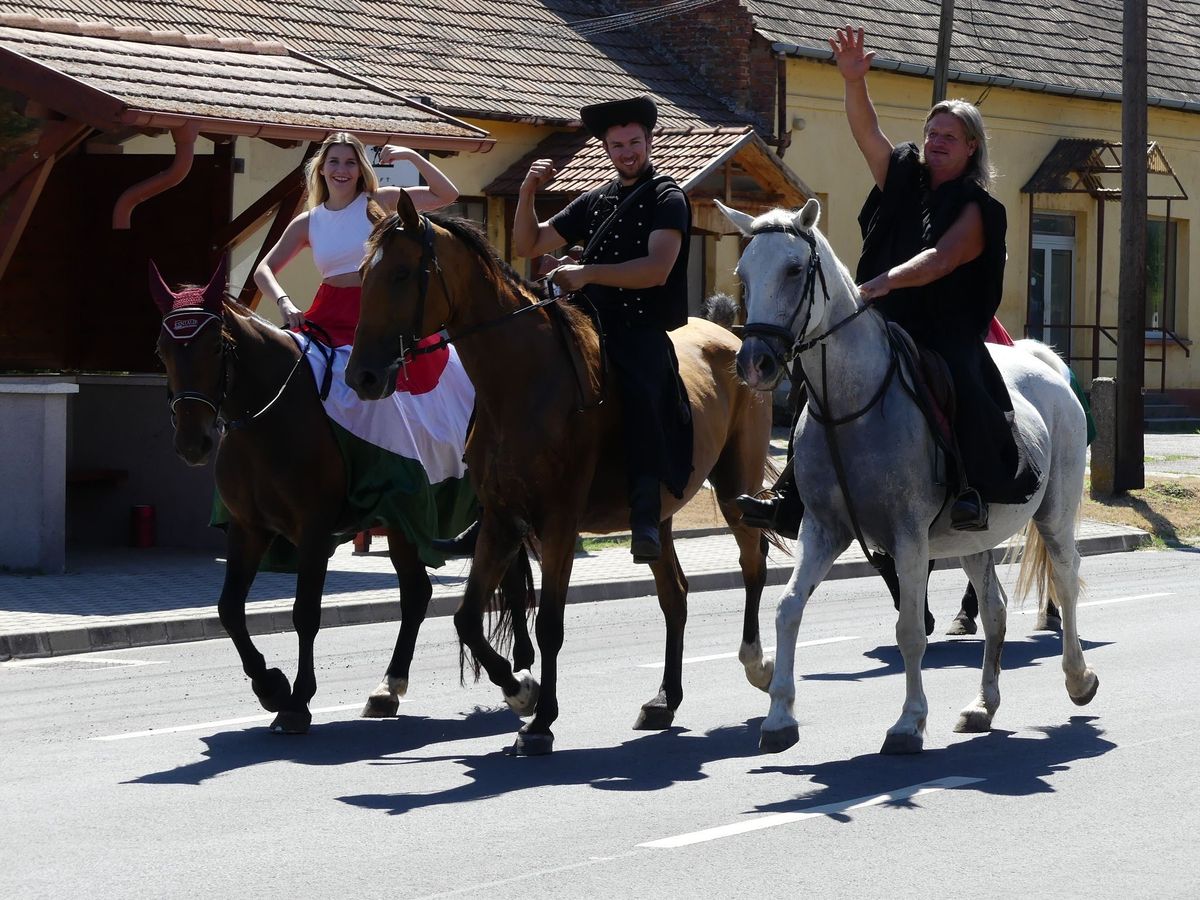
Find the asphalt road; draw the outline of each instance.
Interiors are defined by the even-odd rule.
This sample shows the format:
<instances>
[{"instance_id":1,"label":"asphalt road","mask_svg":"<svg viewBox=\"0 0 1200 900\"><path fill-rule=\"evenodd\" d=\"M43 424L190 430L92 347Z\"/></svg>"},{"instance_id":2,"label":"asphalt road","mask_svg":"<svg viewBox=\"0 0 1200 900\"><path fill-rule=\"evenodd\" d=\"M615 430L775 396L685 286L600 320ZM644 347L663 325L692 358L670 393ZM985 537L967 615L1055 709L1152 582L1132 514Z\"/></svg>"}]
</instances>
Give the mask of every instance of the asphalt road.
<instances>
[{"instance_id":1,"label":"asphalt road","mask_svg":"<svg viewBox=\"0 0 1200 900\"><path fill-rule=\"evenodd\" d=\"M1057 636L1031 633L1032 611L1011 611L995 732L969 737L950 732L958 712L977 692L981 640L936 637L925 656L931 727L920 757L881 757L876 753L904 698L891 606L874 578L832 582L817 592L805 616L797 669L801 743L776 757L757 754L757 733L768 699L745 682L736 659L741 598L730 591L692 596L683 706L667 734L630 731L638 707L657 687L663 630L653 598L569 606L555 753L547 758L515 759L503 754L518 723L489 683L460 687L451 620L430 620L423 631L409 696L394 721L355 718L388 658L395 631L379 625L330 629L317 639L318 691L312 732L304 737L271 736L229 644L217 641L0 664L0 733L3 893L12 897L632 897L636 896L1055 897L1200 897L1195 850L1200 701L1194 688L1200 555L1184 551L1145 551L1084 559L1088 591L1079 615L1086 654L1102 680L1096 700L1086 709L1072 706L1063 688ZM934 609L943 628L955 610L963 576L939 571L933 581ZM258 642L270 660L294 667L293 637L273 634ZM776 589L770 589L762 618L771 645Z\"/></svg>"}]
</instances>

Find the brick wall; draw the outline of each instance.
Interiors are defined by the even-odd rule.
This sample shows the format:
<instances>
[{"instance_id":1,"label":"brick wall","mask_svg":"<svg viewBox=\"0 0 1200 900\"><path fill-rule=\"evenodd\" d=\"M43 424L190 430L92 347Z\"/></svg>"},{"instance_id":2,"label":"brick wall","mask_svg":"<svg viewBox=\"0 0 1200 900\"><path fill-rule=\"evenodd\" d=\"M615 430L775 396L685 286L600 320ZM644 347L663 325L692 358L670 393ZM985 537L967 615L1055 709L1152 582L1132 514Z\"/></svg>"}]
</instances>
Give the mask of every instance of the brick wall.
<instances>
[{"instance_id":1,"label":"brick wall","mask_svg":"<svg viewBox=\"0 0 1200 900\"><path fill-rule=\"evenodd\" d=\"M754 31L753 17L738 0L718 0L712 3L676 14L639 27L642 32L694 71L700 84L708 86L740 114L757 121L765 133L774 133L777 68L769 43ZM610 0L608 5L618 12L662 7L662 0Z\"/></svg>"}]
</instances>

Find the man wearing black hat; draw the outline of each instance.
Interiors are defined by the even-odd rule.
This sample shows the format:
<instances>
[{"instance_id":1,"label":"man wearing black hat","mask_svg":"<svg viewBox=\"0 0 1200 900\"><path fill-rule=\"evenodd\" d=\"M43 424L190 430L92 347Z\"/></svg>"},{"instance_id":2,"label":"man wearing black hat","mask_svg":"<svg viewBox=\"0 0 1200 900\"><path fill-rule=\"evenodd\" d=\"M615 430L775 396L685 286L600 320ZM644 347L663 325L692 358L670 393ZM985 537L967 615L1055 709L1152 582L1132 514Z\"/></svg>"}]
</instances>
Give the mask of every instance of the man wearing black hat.
<instances>
[{"instance_id":1,"label":"man wearing black hat","mask_svg":"<svg viewBox=\"0 0 1200 900\"><path fill-rule=\"evenodd\" d=\"M559 266L551 275L553 282L567 292L583 292L596 309L621 403L631 512L632 552L636 561L648 563L660 555L661 484L680 498L692 471L692 437L690 413L668 331L687 323L687 265L691 210L684 192L671 178L656 175L650 160L652 132L658 113L652 97L644 96L588 106L581 110L582 123L602 144L617 174L612 182L581 195L546 222L539 222L534 207L535 194L555 177L556 171L550 159L535 160L521 186L514 222L513 245L516 253L528 259L575 241L586 246L580 263Z\"/></svg>"}]
</instances>

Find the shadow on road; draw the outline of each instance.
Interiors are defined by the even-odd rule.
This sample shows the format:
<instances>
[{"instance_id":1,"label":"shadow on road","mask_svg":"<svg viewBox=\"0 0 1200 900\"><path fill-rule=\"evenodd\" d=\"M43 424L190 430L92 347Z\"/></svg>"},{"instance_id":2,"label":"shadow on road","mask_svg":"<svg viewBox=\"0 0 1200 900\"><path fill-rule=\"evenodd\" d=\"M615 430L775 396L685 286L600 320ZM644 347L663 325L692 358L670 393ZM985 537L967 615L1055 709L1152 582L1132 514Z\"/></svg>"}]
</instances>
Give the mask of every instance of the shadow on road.
<instances>
[{"instance_id":1,"label":"shadow on road","mask_svg":"<svg viewBox=\"0 0 1200 900\"><path fill-rule=\"evenodd\" d=\"M161 772L144 775L125 783L140 784L200 784L212 778L260 764L284 761L313 766L335 766L374 760L414 751L433 744L514 734L521 724L520 719L506 707L488 709L478 708L461 718L443 719L404 715L388 720L357 719L314 725L310 734L302 736L274 735L265 726L219 733L202 739L207 746L202 760Z\"/></svg>"},{"instance_id":2,"label":"shadow on road","mask_svg":"<svg viewBox=\"0 0 1200 900\"><path fill-rule=\"evenodd\" d=\"M1046 659L1058 660L1061 656L1061 636L1051 633L1038 633L1023 639L1005 641L1002 660L1002 670L1007 671L1036 665ZM928 670L955 668L980 669L982 664L983 639L930 642L926 650L921 669ZM881 665L852 672L801 673L800 678L809 681L856 681L904 673L903 657L895 644L877 646L863 653L864 657L878 661ZM1113 642L1080 640L1081 646L1086 651L1106 646ZM803 647L797 653L797 674L803 671Z\"/></svg>"},{"instance_id":3,"label":"shadow on road","mask_svg":"<svg viewBox=\"0 0 1200 900\"><path fill-rule=\"evenodd\" d=\"M662 790L680 782L701 780L708 777L703 770L706 764L720 760L756 756L755 740L761 720L757 718L735 726L722 727L703 734L691 734L680 728L644 735L611 747L557 750L553 754L535 759L515 759L501 751L483 756L451 756L387 760L398 765L455 762L461 764L468 782L445 790L421 794L368 794L338 798L347 804L397 815L420 809L475 801L541 787L583 785L602 790L646 792Z\"/></svg>"},{"instance_id":4,"label":"shadow on road","mask_svg":"<svg viewBox=\"0 0 1200 900\"><path fill-rule=\"evenodd\" d=\"M954 743L946 748L926 750L915 756L887 756L871 753L845 760L790 766L765 766L752 770L752 774L784 774L806 778L819 787L795 798L754 807L751 812L802 812L809 808L844 802L950 776L979 778L983 780L957 789L1014 797L1054 792L1049 779L1055 773L1069 770L1074 762L1107 754L1118 745L1103 738L1104 731L1095 725L1096 716L1072 716L1067 724L1036 729L1044 736L1021 735L997 730ZM889 805L900 807L918 807L920 802L910 798ZM835 813L828 817L842 822L851 821L851 814Z\"/></svg>"}]
</instances>

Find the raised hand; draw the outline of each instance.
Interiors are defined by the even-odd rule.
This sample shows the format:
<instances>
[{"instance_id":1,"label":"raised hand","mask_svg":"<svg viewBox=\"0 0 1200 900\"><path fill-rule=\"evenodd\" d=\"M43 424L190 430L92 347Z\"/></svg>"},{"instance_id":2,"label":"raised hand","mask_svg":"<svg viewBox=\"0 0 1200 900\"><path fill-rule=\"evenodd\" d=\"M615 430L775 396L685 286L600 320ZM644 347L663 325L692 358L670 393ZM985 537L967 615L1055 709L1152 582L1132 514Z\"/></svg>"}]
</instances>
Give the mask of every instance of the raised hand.
<instances>
[{"instance_id":1,"label":"raised hand","mask_svg":"<svg viewBox=\"0 0 1200 900\"><path fill-rule=\"evenodd\" d=\"M531 166L522 184L520 189L536 192L550 183L558 173L551 159L537 159Z\"/></svg>"},{"instance_id":2,"label":"raised hand","mask_svg":"<svg viewBox=\"0 0 1200 900\"><path fill-rule=\"evenodd\" d=\"M864 29L847 25L837 30L836 37L828 40L839 71L845 81L856 81L864 79L869 72L871 60L876 56L875 52L865 50Z\"/></svg>"}]
</instances>

